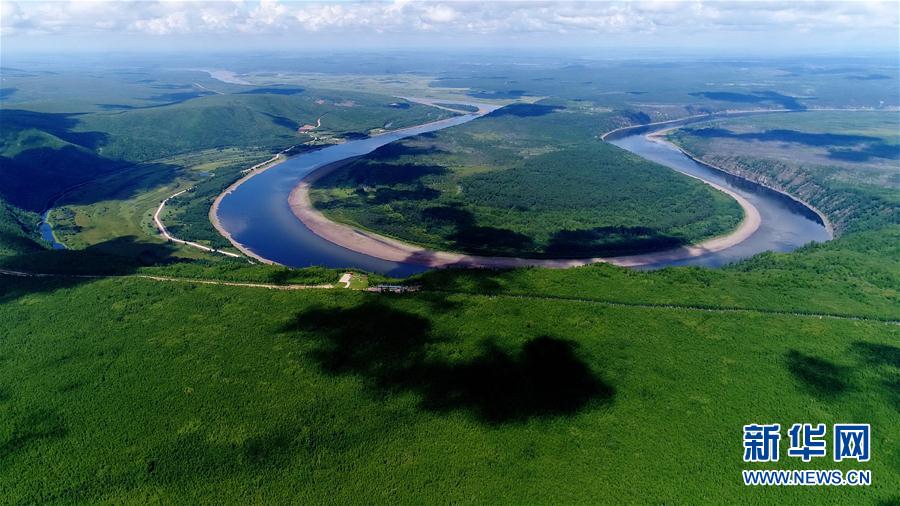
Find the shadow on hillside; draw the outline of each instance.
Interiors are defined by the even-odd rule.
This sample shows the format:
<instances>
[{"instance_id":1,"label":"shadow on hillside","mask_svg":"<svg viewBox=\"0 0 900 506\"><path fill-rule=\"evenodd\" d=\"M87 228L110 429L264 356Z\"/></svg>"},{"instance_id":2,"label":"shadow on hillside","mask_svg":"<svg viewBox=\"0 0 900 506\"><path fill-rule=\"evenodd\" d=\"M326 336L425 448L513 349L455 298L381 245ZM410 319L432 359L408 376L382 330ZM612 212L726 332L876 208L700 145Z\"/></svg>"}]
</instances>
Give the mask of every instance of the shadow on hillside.
<instances>
[{"instance_id":1,"label":"shadow on hillside","mask_svg":"<svg viewBox=\"0 0 900 506\"><path fill-rule=\"evenodd\" d=\"M0 464L13 457L18 453L26 450L31 446L45 441L64 438L68 434L68 429L64 420L60 413L47 409L38 409L21 416L10 415L10 419L6 420L10 425L10 430L5 439L0 439Z\"/></svg>"},{"instance_id":2,"label":"shadow on hillside","mask_svg":"<svg viewBox=\"0 0 900 506\"><path fill-rule=\"evenodd\" d=\"M448 291L464 293L474 293L484 295L491 295L499 293L505 288L502 281L509 269L485 269L436 269L428 271L416 280L425 291Z\"/></svg>"},{"instance_id":3,"label":"shadow on hillside","mask_svg":"<svg viewBox=\"0 0 900 506\"><path fill-rule=\"evenodd\" d=\"M508 90L471 90L466 93L467 96L480 99L517 99L526 94L525 90L512 89Z\"/></svg>"},{"instance_id":4,"label":"shadow on hillside","mask_svg":"<svg viewBox=\"0 0 900 506\"><path fill-rule=\"evenodd\" d=\"M432 165L398 164L380 163L369 161L361 161L348 166L349 170L340 171L340 177L351 184L358 186L385 186L401 184L410 184L418 182L424 177L432 175L443 175L449 171L446 167ZM327 184L322 184L318 187L327 187Z\"/></svg>"},{"instance_id":5,"label":"shadow on hillside","mask_svg":"<svg viewBox=\"0 0 900 506\"><path fill-rule=\"evenodd\" d=\"M68 205L87 205L110 200L127 200L133 197L144 194L173 182L184 169L178 165L159 163L145 163L121 168L118 172L102 176L66 193L57 203L61 206Z\"/></svg>"},{"instance_id":6,"label":"shadow on hillside","mask_svg":"<svg viewBox=\"0 0 900 506\"><path fill-rule=\"evenodd\" d=\"M299 123L286 117L272 114L266 112L262 112L262 114L270 118L275 125L295 130L300 127Z\"/></svg>"},{"instance_id":7,"label":"shadow on hillside","mask_svg":"<svg viewBox=\"0 0 900 506\"><path fill-rule=\"evenodd\" d=\"M475 254L496 255L508 254L512 255L519 254L534 247L533 239L520 233L500 228L477 225L474 215L469 211L456 206L444 206L428 207L422 211L421 216L426 229L437 233L450 241L453 249Z\"/></svg>"},{"instance_id":8,"label":"shadow on hillside","mask_svg":"<svg viewBox=\"0 0 900 506\"><path fill-rule=\"evenodd\" d=\"M53 147L44 146L26 149L11 156L0 157L0 180L5 181L0 187L0 197L16 206L30 211L41 212L64 192L119 171L123 178L106 180L103 185L88 191L78 191L79 198L68 203L89 204L112 197L126 198L171 181L179 167L166 164L151 164L137 165L100 156L94 151L107 143L109 137L107 133L75 131L79 122L76 114L55 114L13 110L4 110L2 116L2 126L11 132L20 131L26 144L39 145L48 142L46 133L72 144ZM141 168L135 177L130 177L124 168Z\"/></svg>"},{"instance_id":9,"label":"shadow on hillside","mask_svg":"<svg viewBox=\"0 0 900 506\"><path fill-rule=\"evenodd\" d=\"M448 151L442 149L433 144L429 146L415 145L415 138L408 140L401 140L386 144L367 155L367 159L382 161L394 160L402 156L414 156L427 155L448 154ZM419 140L426 138L426 135L431 135L434 139L434 132L429 132L428 134L421 134L418 136Z\"/></svg>"},{"instance_id":10,"label":"shadow on hillside","mask_svg":"<svg viewBox=\"0 0 900 506\"><path fill-rule=\"evenodd\" d=\"M286 95L294 95L304 93L304 88L296 87L266 87L264 88L257 88L237 93L238 94L263 94Z\"/></svg>"},{"instance_id":11,"label":"shadow on hillside","mask_svg":"<svg viewBox=\"0 0 900 506\"><path fill-rule=\"evenodd\" d=\"M880 377L880 384L892 407L900 412L900 375L896 374L900 371L900 348L891 345L865 342L856 342L851 345L851 351L856 354L858 358L862 360L865 366L874 370Z\"/></svg>"},{"instance_id":12,"label":"shadow on hillside","mask_svg":"<svg viewBox=\"0 0 900 506\"><path fill-rule=\"evenodd\" d=\"M70 287L93 281L98 277L132 274L142 267L183 262L188 260L171 256L177 250L173 245L166 243L146 243L137 241L135 237L127 236L103 242L81 250L39 250L14 256L0 257L0 269L54 275L43 277L23 277L0 274L0 305L27 294L53 291L57 289Z\"/></svg>"},{"instance_id":13,"label":"shadow on hillside","mask_svg":"<svg viewBox=\"0 0 900 506\"><path fill-rule=\"evenodd\" d=\"M864 360L868 365L887 365L896 368L900 368L900 348L894 346L882 344L863 342L856 342L851 345L851 350Z\"/></svg>"},{"instance_id":14,"label":"shadow on hillside","mask_svg":"<svg viewBox=\"0 0 900 506\"><path fill-rule=\"evenodd\" d=\"M551 237L544 251L548 256L564 258L582 258L596 256L618 256L630 254L664 250L685 245L686 241L681 238L662 233L655 229L647 227L610 226L579 230L563 230L555 232Z\"/></svg>"},{"instance_id":15,"label":"shadow on hillside","mask_svg":"<svg viewBox=\"0 0 900 506\"><path fill-rule=\"evenodd\" d=\"M5 182L0 187L0 197L16 206L30 211L41 212L58 195L64 190L125 167L128 164L99 157L91 152L70 146L66 146L59 149L45 148L28 149L17 154L13 157L0 157L0 178Z\"/></svg>"},{"instance_id":16,"label":"shadow on hillside","mask_svg":"<svg viewBox=\"0 0 900 506\"><path fill-rule=\"evenodd\" d=\"M900 145L885 143L883 139L873 136L826 133L813 133L783 129L775 129L758 132L737 133L723 128L700 128L684 130L691 135L703 138L725 138L745 141L778 142L795 143L810 146L827 148L829 158L852 162L864 162L874 157L888 159L900 159ZM849 146L855 149L841 149Z\"/></svg>"},{"instance_id":17,"label":"shadow on hillside","mask_svg":"<svg viewBox=\"0 0 900 506\"><path fill-rule=\"evenodd\" d=\"M375 393L382 391L412 391L419 395L421 409L441 413L463 411L488 424L516 423L530 419L572 415L582 410L612 403L615 389L597 376L577 354L577 345L570 341L548 336L535 337L513 352L489 339L484 341L475 355L464 359L449 359L437 355L434 347L445 340L433 332L430 320L420 315L396 309L381 302L370 301L351 308L315 308L297 314L294 321L284 327L287 332L303 332L317 342L311 354L325 372L336 375L349 374L364 379Z\"/></svg>"},{"instance_id":18,"label":"shadow on hillside","mask_svg":"<svg viewBox=\"0 0 900 506\"><path fill-rule=\"evenodd\" d=\"M805 390L817 397L824 399L830 399L846 392L850 387L850 369L824 359L804 354L796 350L790 350L786 355L786 365L789 371Z\"/></svg>"},{"instance_id":19,"label":"shadow on hillside","mask_svg":"<svg viewBox=\"0 0 900 506\"><path fill-rule=\"evenodd\" d=\"M498 117L505 116L528 117L533 117L546 115L566 108L560 105L532 104L517 103L502 107L486 115L485 117Z\"/></svg>"},{"instance_id":20,"label":"shadow on hillside","mask_svg":"<svg viewBox=\"0 0 900 506\"><path fill-rule=\"evenodd\" d=\"M147 101L158 102L158 103L146 105L135 105L108 103L99 103L94 105L104 110L138 110L159 108L179 104L193 99L216 94L210 91L191 89L183 85L172 85L170 86L153 86L153 88L164 89L177 89L182 91L159 94L140 99Z\"/></svg>"},{"instance_id":21,"label":"shadow on hillside","mask_svg":"<svg viewBox=\"0 0 900 506\"><path fill-rule=\"evenodd\" d=\"M18 130L37 129L53 135L69 143L81 146L92 150L101 146L107 142L109 137L107 133L92 131L74 131L78 123L78 113L47 113L13 109L4 109L0 118L3 129L9 132Z\"/></svg>"},{"instance_id":22,"label":"shadow on hillside","mask_svg":"<svg viewBox=\"0 0 900 506\"><path fill-rule=\"evenodd\" d=\"M791 110L807 110L806 106L799 102L796 98L778 93L773 91L762 91L749 94L730 92L712 91L710 92L697 92L689 93L690 96L706 98L712 100L736 103L768 104L773 104Z\"/></svg>"}]
</instances>

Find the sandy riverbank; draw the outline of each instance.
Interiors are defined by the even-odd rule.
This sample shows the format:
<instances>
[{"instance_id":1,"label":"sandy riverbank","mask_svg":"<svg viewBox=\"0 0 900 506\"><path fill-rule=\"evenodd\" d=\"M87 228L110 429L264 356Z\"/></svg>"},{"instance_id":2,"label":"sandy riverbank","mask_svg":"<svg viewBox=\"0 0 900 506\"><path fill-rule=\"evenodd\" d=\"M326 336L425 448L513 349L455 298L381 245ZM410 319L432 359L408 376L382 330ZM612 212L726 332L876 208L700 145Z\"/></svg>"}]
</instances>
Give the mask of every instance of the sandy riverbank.
<instances>
[{"instance_id":1,"label":"sandy riverbank","mask_svg":"<svg viewBox=\"0 0 900 506\"><path fill-rule=\"evenodd\" d=\"M747 178L733 173L725 169L709 163L695 156L678 145L669 141L665 137L670 132L683 127L675 126L647 134L647 138L654 142L663 143L676 149L684 155L699 164L732 176L746 180L780 194L785 196L801 204L814 212L820 219L830 237L834 238L834 230L833 225L827 216L821 210L809 203L787 192L758 181L751 180Z\"/></svg>"},{"instance_id":2,"label":"sandy riverbank","mask_svg":"<svg viewBox=\"0 0 900 506\"><path fill-rule=\"evenodd\" d=\"M209 220L217 231L230 242L233 246L244 254L262 263L271 264L277 263L256 254L246 246L236 240L222 225L218 218L218 209L222 200L249 179L280 164L289 159L284 153L296 146L291 147L277 154L271 158L248 169L245 175L233 183L216 197L208 213ZM373 137L395 133L418 128L426 125L442 123L453 119L458 116L454 116L429 123L380 132L373 135ZM488 113L499 107L486 104L480 104L478 113L472 113L480 116ZM326 167L336 166L349 161L344 159Z\"/></svg>"},{"instance_id":3,"label":"sandy riverbank","mask_svg":"<svg viewBox=\"0 0 900 506\"><path fill-rule=\"evenodd\" d=\"M746 240L760 227L761 219L758 210L743 197L723 187L704 181L711 186L733 197L744 210L744 218L737 228L727 235L712 238L697 244L643 254L614 257L600 257L577 259L540 259L509 257L492 257L431 250L342 224L331 221L312 206L308 190L315 181L342 166L347 160L322 167L308 174L290 194L289 203L294 214L313 232L323 238L344 248L388 261L411 263L435 268L456 267L505 268L534 266L553 268L565 268L602 262L629 267L635 267L692 258L729 248Z\"/></svg>"},{"instance_id":4,"label":"sandy riverbank","mask_svg":"<svg viewBox=\"0 0 900 506\"><path fill-rule=\"evenodd\" d=\"M235 240L227 230L221 224L217 217L219 204L223 198L232 192L247 180L256 175L274 167L287 160L289 158L281 152L270 159L253 167L242 177L233 183L216 197L209 211L208 216L210 221L216 230L232 244L237 249L247 256L253 258L262 263L269 264L275 264L275 263L256 254L239 242Z\"/></svg>"}]
</instances>

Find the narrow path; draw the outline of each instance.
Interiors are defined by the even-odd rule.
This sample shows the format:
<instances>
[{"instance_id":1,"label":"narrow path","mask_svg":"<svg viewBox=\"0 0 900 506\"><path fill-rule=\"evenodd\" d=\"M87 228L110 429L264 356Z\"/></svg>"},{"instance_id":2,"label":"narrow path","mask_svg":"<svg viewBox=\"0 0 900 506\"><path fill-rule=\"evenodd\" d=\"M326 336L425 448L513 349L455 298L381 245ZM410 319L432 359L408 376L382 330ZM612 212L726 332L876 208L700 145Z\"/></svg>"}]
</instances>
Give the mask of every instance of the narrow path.
<instances>
[{"instance_id":1,"label":"narrow path","mask_svg":"<svg viewBox=\"0 0 900 506\"><path fill-rule=\"evenodd\" d=\"M772 315L852 321L860 321L900 325L900 320L888 318L869 317L859 315L816 312L792 311L746 307L718 307L684 304L646 303L548 295L542 295L522 293L518 294L489 294L452 290L421 290L408 293L412 296L423 294L460 295L470 297L476 297L568 302L599 305L610 307L637 308L690 311L725 314L749 314ZM335 284L307 285L292 284L282 285L266 283L238 282L139 274L117 275L89 275L37 273L0 268L0 275L19 277L36 278L112 279L121 278L133 278L153 281L196 284L291 291L296 290L327 289L335 289ZM341 278L342 283L346 273Z\"/></svg>"},{"instance_id":2,"label":"narrow path","mask_svg":"<svg viewBox=\"0 0 900 506\"><path fill-rule=\"evenodd\" d=\"M164 282L188 283L238 287L271 289L276 290L297 290L320 289L334 289L334 284L309 285L291 284L281 285L268 283L234 282L218 280L200 279L138 274L118 275L93 275L37 273L5 269L0 269L0 275L31 278L64 278L87 279L99 279L133 278Z\"/></svg>"},{"instance_id":3,"label":"narrow path","mask_svg":"<svg viewBox=\"0 0 900 506\"><path fill-rule=\"evenodd\" d=\"M215 229L235 247L245 255L262 263L272 265L274 262L255 254L248 248L233 239L231 235L221 224L218 218L218 208L223 198L224 198L253 176L270 169L287 160L286 154L296 147L296 144L274 155L270 158L251 167L240 172L244 175L229 186L215 198L208 213L208 218Z\"/></svg>"},{"instance_id":4,"label":"narrow path","mask_svg":"<svg viewBox=\"0 0 900 506\"><path fill-rule=\"evenodd\" d=\"M194 82L196 83L192 83L194 86L202 90L211 92L215 94L221 95L225 94L223 92L211 89L199 83Z\"/></svg>"},{"instance_id":5,"label":"narrow path","mask_svg":"<svg viewBox=\"0 0 900 506\"><path fill-rule=\"evenodd\" d=\"M153 219L156 227L162 236L166 239L173 242L186 245L192 247L205 251L213 253L217 253L234 258L241 258L241 255L213 248L197 243L176 238L170 234L161 220L160 216L167 202L171 199L183 194L193 188L187 188L171 195L162 201L154 214Z\"/></svg>"}]
</instances>

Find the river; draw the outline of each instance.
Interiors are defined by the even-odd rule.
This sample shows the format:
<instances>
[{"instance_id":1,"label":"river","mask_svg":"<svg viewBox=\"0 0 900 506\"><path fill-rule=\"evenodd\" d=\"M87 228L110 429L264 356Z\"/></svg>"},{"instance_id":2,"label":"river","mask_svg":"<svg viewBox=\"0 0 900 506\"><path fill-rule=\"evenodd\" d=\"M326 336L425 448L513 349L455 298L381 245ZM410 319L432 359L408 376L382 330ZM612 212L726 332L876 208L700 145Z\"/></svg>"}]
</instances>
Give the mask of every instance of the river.
<instances>
[{"instance_id":1,"label":"river","mask_svg":"<svg viewBox=\"0 0 900 506\"><path fill-rule=\"evenodd\" d=\"M401 277L426 270L424 266L383 260L338 246L316 235L295 217L288 203L290 193L303 177L316 168L348 158L364 155L386 144L402 138L458 125L476 119L477 115L463 115L439 122L353 141L298 155L266 171L253 176L221 199L217 212L218 221L233 239L257 255L277 263L295 267L318 265L337 268L354 268ZM832 238L823 222L813 210L787 196L762 186L697 163L669 144L651 141L644 135L648 132L672 127L668 124L619 132L608 140L612 144L677 171L720 185L744 197L757 208L762 219L760 227L747 240L726 249L696 257L650 265L644 268L659 268L672 265L696 265L716 267L766 251L790 251L813 241L821 242Z\"/></svg>"},{"instance_id":2,"label":"river","mask_svg":"<svg viewBox=\"0 0 900 506\"><path fill-rule=\"evenodd\" d=\"M51 225L48 220L52 208L50 208L41 213L41 221L39 227L39 231L42 238L51 245L52 249L66 249L66 246L62 243L57 241Z\"/></svg>"}]
</instances>

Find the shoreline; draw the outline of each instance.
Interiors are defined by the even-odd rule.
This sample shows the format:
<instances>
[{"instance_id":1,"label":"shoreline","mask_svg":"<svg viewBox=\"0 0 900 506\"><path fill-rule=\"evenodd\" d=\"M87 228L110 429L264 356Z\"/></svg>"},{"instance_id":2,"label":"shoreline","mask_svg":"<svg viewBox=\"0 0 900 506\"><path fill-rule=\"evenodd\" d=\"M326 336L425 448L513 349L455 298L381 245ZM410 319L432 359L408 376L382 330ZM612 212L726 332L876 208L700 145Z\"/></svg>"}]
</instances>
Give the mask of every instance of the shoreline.
<instances>
[{"instance_id":1,"label":"shoreline","mask_svg":"<svg viewBox=\"0 0 900 506\"><path fill-rule=\"evenodd\" d=\"M664 138L662 135L680 128L678 125L670 128L657 131L647 134L647 138L654 142L658 142L666 144L676 149L696 163L726 174L730 176L742 179L758 185L787 197L809 209L818 216L830 237L834 240L835 234L833 225L827 215L815 206L785 191L731 172L721 167L717 166L698 158L678 145Z\"/></svg>"},{"instance_id":2,"label":"shoreline","mask_svg":"<svg viewBox=\"0 0 900 506\"><path fill-rule=\"evenodd\" d=\"M332 243L358 253L389 261L415 264L432 268L461 267L488 268L540 267L553 268L566 268L597 263L608 263L625 267L639 267L664 262L693 258L732 247L749 238L761 225L761 216L755 206L736 193L695 176L691 176L734 198L742 208L745 215L736 228L727 234L710 238L695 244L660 251L624 256L563 259L550 259L483 256L434 250L429 249L332 221L312 206L308 190L314 182L347 163L352 159L347 159L323 166L307 174L291 192L289 198L289 205L293 213L310 231Z\"/></svg>"},{"instance_id":3,"label":"shoreline","mask_svg":"<svg viewBox=\"0 0 900 506\"><path fill-rule=\"evenodd\" d=\"M229 232L222 226L217 216L218 207L222 199L252 177L276 166L290 158L283 154L294 146L278 153L273 157L250 168L246 172L242 177L227 187L224 191L217 195L212 204L208 213L208 217L214 228L224 237L237 249L247 256L265 264L273 265L277 264L256 254L244 245L233 238Z\"/></svg>"},{"instance_id":4,"label":"shoreline","mask_svg":"<svg viewBox=\"0 0 900 506\"><path fill-rule=\"evenodd\" d=\"M220 203L226 196L234 191L245 182L254 176L266 171L290 159L285 153L295 147L296 145L281 151L269 159L247 169L242 177L230 185L215 198L208 213L208 217L214 228L243 254L262 263L270 265L282 265L255 253L246 246L235 239L222 225L217 216ZM375 137L404 131L453 119L467 114L459 114L420 125L417 125L379 132L370 137ZM482 116L500 107L487 106L480 107L479 112L471 114ZM353 158L348 158L332 163L345 163ZM322 146L321 150L329 146Z\"/></svg>"},{"instance_id":5,"label":"shoreline","mask_svg":"<svg viewBox=\"0 0 900 506\"><path fill-rule=\"evenodd\" d=\"M731 248L747 240L762 225L759 209L735 192L696 176L675 171L699 180L733 198L741 207L744 215L740 223L731 232L706 239L698 243L660 251L611 257L573 258L551 259L483 256L430 249L330 220L312 206L308 190L315 181L354 159L348 158L324 165L305 175L290 193L288 202L293 214L314 234L340 247L378 259L433 268L455 267L502 268L529 267L565 268L596 263L607 263L627 267L642 267L656 264L690 259ZM661 138L661 134L680 127L679 122L734 115L794 112L786 109L764 110L738 110L696 115L685 118L617 128L602 134L599 139L605 140L609 135L625 130L673 124L671 128L644 134L650 141L667 143L697 163L756 184L787 196L814 212L820 218L830 237L834 237L833 225L819 209L788 193L734 174L700 160L673 144ZM252 171L216 197L210 212L210 219L217 230L242 252L265 263L276 264L251 252L243 245L234 240L221 225L215 215L221 199L259 171ZM483 108L474 114L480 116L495 108L491 107L487 112ZM281 160L262 169L266 170L278 164Z\"/></svg>"}]
</instances>

